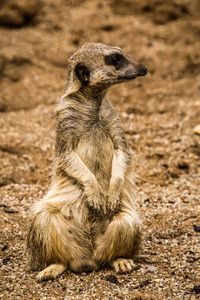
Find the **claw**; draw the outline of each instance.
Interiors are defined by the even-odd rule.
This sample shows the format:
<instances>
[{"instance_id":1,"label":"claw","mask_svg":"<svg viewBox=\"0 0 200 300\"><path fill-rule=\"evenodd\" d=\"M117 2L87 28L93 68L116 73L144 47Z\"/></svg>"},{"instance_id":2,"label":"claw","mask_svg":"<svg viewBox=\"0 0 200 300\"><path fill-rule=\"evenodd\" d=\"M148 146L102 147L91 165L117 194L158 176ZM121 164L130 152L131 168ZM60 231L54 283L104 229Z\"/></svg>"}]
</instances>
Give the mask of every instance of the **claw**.
<instances>
[{"instance_id":1,"label":"claw","mask_svg":"<svg viewBox=\"0 0 200 300\"><path fill-rule=\"evenodd\" d=\"M120 208L120 200L119 196L115 195L115 197L111 196L110 198L109 196L109 201L107 207L108 211L112 213L116 213Z\"/></svg>"},{"instance_id":2,"label":"claw","mask_svg":"<svg viewBox=\"0 0 200 300\"><path fill-rule=\"evenodd\" d=\"M124 273L131 272L134 268L135 264L134 266L134 261L132 259L128 259L120 258L114 261L112 265L116 273Z\"/></svg>"},{"instance_id":3,"label":"claw","mask_svg":"<svg viewBox=\"0 0 200 300\"><path fill-rule=\"evenodd\" d=\"M38 282L45 281L50 279L54 279L55 278L62 273L63 273L66 268L63 264L53 264L49 266L40 272L39 273L36 278Z\"/></svg>"}]
</instances>

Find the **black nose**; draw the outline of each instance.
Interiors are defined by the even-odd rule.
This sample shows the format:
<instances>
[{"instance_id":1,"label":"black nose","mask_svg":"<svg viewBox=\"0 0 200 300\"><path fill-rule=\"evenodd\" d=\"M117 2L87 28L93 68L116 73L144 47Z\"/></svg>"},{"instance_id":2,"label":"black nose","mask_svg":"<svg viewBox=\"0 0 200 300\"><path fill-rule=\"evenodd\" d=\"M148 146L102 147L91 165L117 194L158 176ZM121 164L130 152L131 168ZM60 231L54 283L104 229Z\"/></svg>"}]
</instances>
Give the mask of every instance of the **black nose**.
<instances>
[{"instance_id":1,"label":"black nose","mask_svg":"<svg viewBox=\"0 0 200 300\"><path fill-rule=\"evenodd\" d=\"M141 64L138 69L138 76L145 76L147 72L147 68L143 65Z\"/></svg>"}]
</instances>

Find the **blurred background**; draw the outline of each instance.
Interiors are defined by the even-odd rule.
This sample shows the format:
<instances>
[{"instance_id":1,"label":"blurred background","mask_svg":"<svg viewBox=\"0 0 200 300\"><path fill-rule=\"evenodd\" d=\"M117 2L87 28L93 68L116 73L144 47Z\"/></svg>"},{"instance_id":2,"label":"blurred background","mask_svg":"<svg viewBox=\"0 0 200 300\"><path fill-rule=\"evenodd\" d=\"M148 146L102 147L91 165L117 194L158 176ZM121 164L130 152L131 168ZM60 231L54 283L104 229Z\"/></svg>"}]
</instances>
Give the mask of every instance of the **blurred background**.
<instances>
[{"instance_id":1,"label":"blurred background","mask_svg":"<svg viewBox=\"0 0 200 300\"><path fill-rule=\"evenodd\" d=\"M200 52L200 0L110 0L106 1L94 0L0 0L0 155L1 159L0 172L0 203L3 215L2 229L5 233L2 238L2 244L6 247L3 253L4 259L9 258L10 262L5 264L3 277L10 285L3 299L17 291L22 300L26 289L21 287L22 283L15 284L8 266L16 266L19 278L24 266L24 260L18 261L22 255L27 223L27 212L31 204L40 198L47 189L50 179L55 135L54 128L55 124L54 111L58 99L63 93L67 77L66 71L67 59L81 43L90 41L119 46L131 56L145 64L149 68L147 76L119 86L112 87L108 93L108 97L120 114L122 124L130 144L137 153L136 170L139 176L139 206L144 218L145 238L143 250L152 264L157 260L156 253L162 253L156 269L149 271L159 278L164 277L164 282L168 290L175 292L171 299L193 299L184 291L189 291L197 281L196 256L199 251L196 247L196 238L191 227L197 223L197 208L199 204L200 136ZM162 282L147 285L149 298L153 289L160 286L161 290L156 299L167 299L167 291L162 290ZM148 275L141 267L136 273L136 278ZM171 280L173 267L178 270L173 275L181 290ZM56 295L61 295L61 288L54 286ZM33 276L26 279L26 285L32 284ZM37 288L33 286L34 296L38 293ZM169 255L173 261L167 266ZM185 262L176 267L183 257Z\"/></svg>"}]
</instances>

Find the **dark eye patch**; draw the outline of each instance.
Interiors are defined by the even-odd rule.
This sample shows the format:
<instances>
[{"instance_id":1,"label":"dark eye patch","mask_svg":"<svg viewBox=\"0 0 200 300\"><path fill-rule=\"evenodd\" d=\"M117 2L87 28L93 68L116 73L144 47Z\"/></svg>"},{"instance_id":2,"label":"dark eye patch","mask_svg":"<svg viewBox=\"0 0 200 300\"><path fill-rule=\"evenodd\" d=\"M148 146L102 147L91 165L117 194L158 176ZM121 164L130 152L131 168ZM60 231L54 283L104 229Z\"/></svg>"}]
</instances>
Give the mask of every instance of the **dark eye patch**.
<instances>
[{"instance_id":1,"label":"dark eye patch","mask_svg":"<svg viewBox=\"0 0 200 300\"><path fill-rule=\"evenodd\" d=\"M127 59L121 54L119 53L115 53L108 55L104 57L105 64L107 65L111 65L115 67L117 69L119 69L127 65L128 63Z\"/></svg>"}]
</instances>

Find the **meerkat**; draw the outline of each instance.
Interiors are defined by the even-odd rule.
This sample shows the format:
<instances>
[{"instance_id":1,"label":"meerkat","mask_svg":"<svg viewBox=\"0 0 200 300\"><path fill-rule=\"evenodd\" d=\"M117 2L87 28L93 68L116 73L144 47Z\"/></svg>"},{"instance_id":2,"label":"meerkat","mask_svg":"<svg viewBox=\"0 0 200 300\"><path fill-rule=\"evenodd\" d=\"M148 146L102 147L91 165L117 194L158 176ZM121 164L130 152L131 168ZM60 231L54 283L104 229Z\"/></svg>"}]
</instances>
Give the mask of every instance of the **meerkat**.
<instances>
[{"instance_id":1,"label":"meerkat","mask_svg":"<svg viewBox=\"0 0 200 300\"><path fill-rule=\"evenodd\" d=\"M28 235L27 243L32 268L43 268L36 277L38 281L54 278L66 270L70 270L74 272L83 272L96 270L105 265L109 265L117 272L130 272L134 267L133 257L137 254L140 245L141 235L141 222L135 207L136 194L135 181L135 173L133 165L134 156L120 124L119 116L111 104L105 97L106 91L111 85L132 80L139 76L144 76L147 71L146 67L133 60L123 52L120 48L108 46L100 43L85 43L68 59L68 79L65 92L61 99L56 113L57 117L55 156L53 171L52 182L49 190L42 200L35 204L32 211L32 220Z\"/></svg>"}]
</instances>

